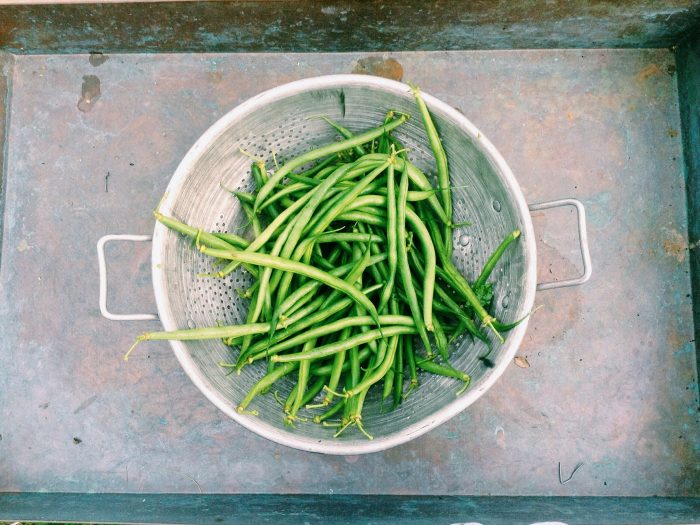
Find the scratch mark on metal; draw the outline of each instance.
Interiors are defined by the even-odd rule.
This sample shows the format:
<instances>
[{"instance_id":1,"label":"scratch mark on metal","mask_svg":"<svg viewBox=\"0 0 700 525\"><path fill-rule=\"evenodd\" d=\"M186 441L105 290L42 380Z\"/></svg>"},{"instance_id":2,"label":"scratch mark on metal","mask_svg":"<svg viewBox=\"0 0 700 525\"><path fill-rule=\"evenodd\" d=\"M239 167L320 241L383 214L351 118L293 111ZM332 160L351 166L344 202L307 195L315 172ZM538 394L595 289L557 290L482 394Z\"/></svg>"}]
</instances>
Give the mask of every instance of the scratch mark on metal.
<instances>
[{"instance_id":1,"label":"scratch mark on metal","mask_svg":"<svg viewBox=\"0 0 700 525\"><path fill-rule=\"evenodd\" d=\"M73 414L76 414L84 410L88 407L93 403L94 403L98 396L99 395L95 394L84 401L74 410Z\"/></svg>"},{"instance_id":2,"label":"scratch mark on metal","mask_svg":"<svg viewBox=\"0 0 700 525\"><path fill-rule=\"evenodd\" d=\"M578 470L583 466L583 462L581 462L576 465L568 478L564 480L562 479L561 462L559 462L558 465L559 483L563 485L571 481L577 471Z\"/></svg>"},{"instance_id":3,"label":"scratch mark on metal","mask_svg":"<svg viewBox=\"0 0 700 525\"><path fill-rule=\"evenodd\" d=\"M185 473L183 473L183 474L194 482L198 488L200 494L203 493L201 486L197 481L196 479L189 475Z\"/></svg>"}]
</instances>

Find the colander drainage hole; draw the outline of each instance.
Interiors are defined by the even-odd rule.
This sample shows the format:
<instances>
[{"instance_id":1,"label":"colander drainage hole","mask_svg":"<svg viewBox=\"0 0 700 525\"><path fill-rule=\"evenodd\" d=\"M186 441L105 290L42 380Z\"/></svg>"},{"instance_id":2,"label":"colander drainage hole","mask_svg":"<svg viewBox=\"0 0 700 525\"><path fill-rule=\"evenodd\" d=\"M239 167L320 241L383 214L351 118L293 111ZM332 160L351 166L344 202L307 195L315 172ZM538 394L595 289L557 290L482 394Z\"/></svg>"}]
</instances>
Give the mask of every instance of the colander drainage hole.
<instances>
[{"instance_id":1,"label":"colander drainage hole","mask_svg":"<svg viewBox=\"0 0 700 525\"><path fill-rule=\"evenodd\" d=\"M507 294L502 298L501 303L502 308L507 309L508 307L510 302L510 298L508 294Z\"/></svg>"}]
</instances>

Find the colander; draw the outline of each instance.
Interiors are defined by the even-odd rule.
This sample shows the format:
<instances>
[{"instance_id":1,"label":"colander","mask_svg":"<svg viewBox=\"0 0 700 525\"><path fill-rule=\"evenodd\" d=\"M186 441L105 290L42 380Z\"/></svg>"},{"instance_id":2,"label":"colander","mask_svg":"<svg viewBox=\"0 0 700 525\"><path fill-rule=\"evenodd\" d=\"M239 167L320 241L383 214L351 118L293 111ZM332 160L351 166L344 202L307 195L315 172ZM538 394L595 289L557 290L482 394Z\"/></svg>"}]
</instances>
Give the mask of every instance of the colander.
<instances>
[{"instance_id":1,"label":"colander","mask_svg":"<svg viewBox=\"0 0 700 525\"><path fill-rule=\"evenodd\" d=\"M335 131L318 115L330 116L352 130L366 130L382 122L389 108L411 114L412 118L393 133L408 149L408 158L426 173L434 173L434 161L412 94L405 84L369 75L333 75L306 79L282 85L251 98L222 117L194 144L174 173L159 208L162 212L208 231L241 231L245 215L225 187L251 191L250 160L242 151L281 163L300 153L337 139ZM421 385L394 411L385 413L378 395L367 396L363 412L364 427L374 436L370 441L353 427L334 439L332 429L311 423L285 426L281 409L272 395L258 397L252 406L260 416L236 413L235 408L265 371L265 366L246 366L240 375L230 375L218 363L235 361L235 351L218 341L171 342L175 355L192 381L219 409L246 428L277 443L304 450L332 454L361 454L389 448L417 437L464 410L492 386L512 360L527 328L527 319L507 334L503 345L493 339L492 368L487 367L477 358L487 350L483 343L464 338L454 342L452 365L472 375L471 387L459 397L460 382L430 374L420 377ZM584 274L574 279L538 285L540 289L581 284L590 277L590 257L588 253L583 205L572 198L528 207L513 174L497 150L464 115L430 95L423 94L447 152L453 191L454 222L470 221L471 225L454 231L454 263L468 279L474 279L488 257L508 232L518 227L523 235L508 251L496 271L494 314L508 323L527 315L532 309L536 288L536 249L530 210L571 204L577 208ZM152 276L159 317L165 330L244 323L247 305L236 292L249 286L250 279L242 268L224 279L197 277L211 271L211 259L192 249L190 242L157 223L152 238ZM146 240L147 236L110 236L99 239L98 252L101 271L100 308L108 319L149 319L153 315L114 315L107 310L104 244L113 239ZM291 379L279 389L283 398L293 385Z\"/></svg>"}]
</instances>

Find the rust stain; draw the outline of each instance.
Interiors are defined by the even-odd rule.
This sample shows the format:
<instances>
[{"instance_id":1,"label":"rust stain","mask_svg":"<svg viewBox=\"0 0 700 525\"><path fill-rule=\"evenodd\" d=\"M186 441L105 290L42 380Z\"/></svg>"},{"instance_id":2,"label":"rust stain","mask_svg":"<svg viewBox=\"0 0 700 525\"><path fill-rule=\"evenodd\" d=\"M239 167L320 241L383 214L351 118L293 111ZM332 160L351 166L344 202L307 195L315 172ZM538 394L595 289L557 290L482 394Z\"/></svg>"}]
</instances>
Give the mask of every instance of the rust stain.
<instances>
[{"instance_id":1,"label":"rust stain","mask_svg":"<svg viewBox=\"0 0 700 525\"><path fill-rule=\"evenodd\" d=\"M90 52L89 57L89 61L92 66L97 67L104 63L108 60L108 56L100 52Z\"/></svg>"},{"instance_id":2,"label":"rust stain","mask_svg":"<svg viewBox=\"0 0 700 525\"><path fill-rule=\"evenodd\" d=\"M657 64L651 64L638 72L635 79L639 82L643 82L654 76L661 75L662 71L661 67Z\"/></svg>"},{"instance_id":3,"label":"rust stain","mask_svg":"<svg viewBox=\"0 0 700 525\"><path fill-rule=\"evenodd\" d=\"M393 58L389 58L385 59L377 56L370 56L370 57L359 59L355 65L352 72L356 74L364 74L378 76L399 81L403 78L403 68L399 62Z\"/></svg>"},{"instance_id":4,"label":"rust stain","mask_svg":"<svg viewBox=\"0 0 700 525\"><path fill-rule=\"evenodd\" d=\"M81 90L81 97L77 104L78 109L83 112L87 112L91 111L95 103L101 97L101 90L100 79L95 75L87 75L82 77L83 79Z\"/></svg>"},{"instance_id":5,"label":"rust stain","mask_svg":"<svg viewBox=\"0 0 700 525\"><path fill-rule=\"evenodd\" d=\"M667 127L667 133L669 137L674 138L678 136L679 134L679 132L678 131L674 129L669 127L668 129Z\"/></svg>"},{"instance_id":6,"label":"rust stain","mask_svg":"<svg viewBox=\"0 0 700 525\"><path fill-rule=\"evenodd\" d=\"M570 111L566 113L566 116L567 120L572 121L575 119L575 116L572 111L571 113Z\"/></svg>"},{"instance_id":7,"label":"rust stain","mask_svg":"<svg viewBox=\"0 0 700 525\"><path fill-rule=\"evenodd\" d=\"M208 75L209 75L209 80L212 82L216 83L220 82L223 78L223 73L220 71L210 71Z\"/></svg>"},{"instance_id":8,"label":"rust stain","mask_svg":"<svg viewBox=\"0 0 700 525\"><path fill-rule=\"evenodd\" d=\"M670 323L669 326L667 338L667 344L669 348L675 349L679 349L684 346L687 341L678 331L677 327L674 323Z\"/></svg>"},{"instance_id":9,"label":"rust stain","mask_svg":"<svg viewBox=\"0 0 700 525\"><path fill-rule=\"evenodd\" d=\"M688 243L685 237L675 229L671 229L668 233L668 237L662 241L663 248L666 255L673 257L680 263L684 262L688 249Z\"/></svg>"}]
</instances>

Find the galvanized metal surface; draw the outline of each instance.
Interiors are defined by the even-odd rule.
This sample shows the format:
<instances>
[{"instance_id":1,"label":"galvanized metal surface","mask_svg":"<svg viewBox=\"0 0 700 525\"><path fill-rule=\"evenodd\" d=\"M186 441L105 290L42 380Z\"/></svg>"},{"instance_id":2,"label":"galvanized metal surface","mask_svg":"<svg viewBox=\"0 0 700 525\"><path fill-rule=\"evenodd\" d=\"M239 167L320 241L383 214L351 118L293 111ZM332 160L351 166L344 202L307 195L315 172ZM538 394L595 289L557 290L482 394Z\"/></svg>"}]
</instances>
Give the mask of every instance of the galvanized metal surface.
<instances>
[{"instance_id":1,"label":"galvanized metal surface","mask_svg":"<svg viewBox=\"0 0 700 525\"><path fill-rule=\"evenodd\" d=\"M678 84L685 168L686 189L688 206L688 230L689 246L696 246L700 237L700 80L700 35L691 35L678 49ZM694 302L695 341L697 349L700 333L700 257L696 248L689 252L690 271ZM697 357L697 368L700 369L700 353Z\"/></svg>"},{"instance_id":2,"label":"galvanized metal surface","mask_svg":"<svg viewBox=\"0 0 700 525\"><path fill-rule=\"evenodd\" d=\"M145 346L126 364L120 359L136 332L159 326L148 322L126 326L99 317L95 241L104 233L151 231L150 212L187 148L216 118L248 96L286 81L312 75L352 71L365 54L111 56L94 66L87 56L18 57L14 68L0 299L0 490L233 492L443 494L696 495L700 486L697 468L700 446L687 253L686 212L673 56L666 50L630 51L560 51L407 53L392 55L408 79L463 111L494 143L508 161L530 203L567 195L579 197L590 210L590 240L597 273L587 286L537 294L543 308L532 320L520 352L530 367L512 366L484 397L457 418L407 445L369 456L337 458L298 452L267 442L225 418L187 380L165 343ZM108 299L116 311L152 311L148 246L123 246L111 253L110 279L121 284ZM541 277L567 277L579 270L577 241L570 236L573 213L540 211L532 217L539 240ZM567 475L579 460L585 463L568 485L558 483L557 462Z\"/></svg>"},{"instance_id":3,"label":"galvanized metal surface","mask_svg":"<svg viewBox=\"0 0 700 525\"><path fill-rule=\"evenodd\" d=\"M700 498L532 497L407 496L323 494L280 495L258 494L227 495L215 494L69 494L69 493L0 494L0 519L30 521L43 517L42 521L106 523L190 523L198 525L247 525L251 524L294 525L305 524L342 525L438 525L450 524L513 525L555 524L580 525L663 525L695 523L700 515Z\"/></svg>"},{"instance_id":4,"label":"galvanized metal surface","mask_svg":"<svg viewBox=\"0 0 700 525\"><path fill-rule=\"evenodd\" d=\"M195 2L191 1L56 3L45 5L11 5L0 8L0 48L16 53L145 52L247 52L392 51L580 47L665 47L678 43L683 35L697 29L700 19L700 3L696 0L598 0L594 2L559 2L536 0L503 3L480 0L469 2L407 0L401 3L354 0L319 2L312 0L279 1L249 0L245 2Z\"/></svg>"}]
</instances>

